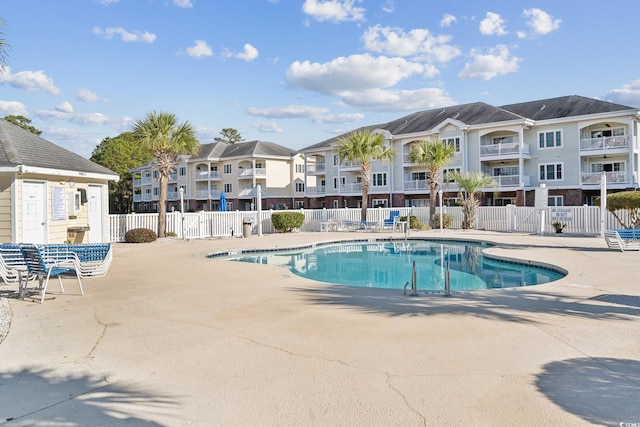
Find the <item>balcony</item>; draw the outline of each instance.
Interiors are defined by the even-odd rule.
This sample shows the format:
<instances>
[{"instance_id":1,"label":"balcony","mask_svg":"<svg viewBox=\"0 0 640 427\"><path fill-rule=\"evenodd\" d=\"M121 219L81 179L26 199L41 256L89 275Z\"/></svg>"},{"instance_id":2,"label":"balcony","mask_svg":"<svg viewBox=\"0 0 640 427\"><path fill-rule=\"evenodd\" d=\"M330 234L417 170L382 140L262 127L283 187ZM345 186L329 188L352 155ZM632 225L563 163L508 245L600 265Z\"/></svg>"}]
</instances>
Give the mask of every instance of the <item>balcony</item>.
<instances>
[{"instance_id":1,"label":"balcony","mask_svg":"<svg viewBox=\"0 0 640 427\"><path fill-rule=\"evenodd\" d=\"M253 178L253 177L260 178L266 178L267 173L266 172L266 168L247 168L245 169L241 169L238 176L240 179Z\"/></svg>"},{"instance_id":2,"label":"balcony","mask_svg":"<svg viewBox=\"0 0 640 427\"><path fill-rule=\"evenodd\" d=\"M178 191L167 191L167 200L177 200L179 199L179 195Z\"/></svg>"},{"instance_id":3,"label":"balcony","mask_svg":"<svg viewBox=\"0 0 640 427\"><path fill-rule=\"evenodd\" d=\"M343 194L350 194L348 193L357 194L361 194L362 192L362 185L359 183L352 183L348 184L341 184L340 187L340 193Z\"/></svg>"},{"instance_id":4,"label":"balcony","mask_svg":"<svg viewBox=\"0 0 640 427\"><path fill-rule=\"evenodd\" d=\"M313 187L307 187L306 192L307 196L324 195L326 192L326 187L324 186L317 186Z\"/></svg>"},{"instance_id":5,"label":"balcony","mask_svg":"<svg viewBox=\"0 0 640 427\"><path fill-rule=\"evenodd\" d=\"M520 154L520 144L517 140L513 142L483 145L480 146L480 157L488 157L495 159L518 158ZM523 144L522 151L523 156L530 158L530 149L529 144Z\"/></svg>"},{"instance_id":6,"label":"balcony","mask_svg":"<svg viewBox=\"0 0 640 427\"><path fill-rule=\"evenodd\" d=\"M603 154L601 153L610 150L619 150L616 152L626 152L628 149L632 141L630 136L612 136L608 137L592 138L580 139L580 151L582 155ZM635 143L633 148L637 148ZM591 153L595 151L597 153Z\"/></svg>"},{"instance_id":7,"label":"balcony","mask_svg":"<svg viewBox=\"0 0 640 427\"><path fill-rule=\"evenodd\" d=\"M217 200L220 198L221 192L220 190L209 190L211 191L204 189L206 190L196 190L195 194L195 198L198 199L210 199Z\"/></svg>"},{"instance_id":8,"label":"balcony","mask_svg":"<svg viewBox=\"0 0 640 427\"><path fill-rule=\"evenodd\" d=\"M499 176L494 176L492 177L496 183L496 187L500 188L501 187L519 187L520 183L519 182L519 175L501 175ZM530 176L524 174L523 179L523 183L526 187L530 185Z\"/></svg>"},{"instance_id":9,"label":"balcony","mask_svg":"<svg viewBox=\"0 0 640 427\"><path fill-rule=\"evenodd\" d=\"M622 184L629 183L629 179L625 171L617 171L613 172L604 172L606 176L607 181L607 185L612 184ZM581 181L583 185L600 185L601 179L603 172L592 172L594 173L582 173L581 177Z\"/></svg>"},{"instance_id":10,"label":"balcony","mask_svg":"<svg viewBox=\"0 0 640 427\"><path fill-rule=\"evenodd\" d=\"M314 175L325 174L326 170L326 164L324 163L318 163L316 164L308 164L306 169L308 175Z\"/></svg>"},{"instance_id":11,"label":"balcony","mask_svg":"<svg viewBox=\"0 0 640 427\"><path fill-rule=\"evenodd\" d=\"M219 175L218 171L196 171L195 175L195 179L196 181L209 180L217 180L221 179L220 175Z\"/></svg>"},{"instance_id":12,"label":"balcony","mask_svg":"<svg viewBox=\"0 0 640 427\"><path fill-rule=\"evenodd\" d=\"M170 173L168 177L168 181L169 183L173 183L177 182L177 174L175 173Z\"/></svg>"},{"instance_id":13,"label":"balcony","mask_svg":"<svg viewBox=\"0 0 640 427\"><path fill-rule=\"evenodd\" d=\"M354 162L348 161L344 161L339 164L339 168L343 170L348 169L359 169L362 162L358 161L352 161Z\"/></svg>"},{"instance_id":14,"label":"balcony","mask_svg":"<svg viewBox=\"0 0 640 427\"><path fill-rule=\"evenodd\" d=\"M427 180L405 180L404 183L404 190L407 191L425 191L429 189L429 185Z\"/></svg>"}]
</instances>

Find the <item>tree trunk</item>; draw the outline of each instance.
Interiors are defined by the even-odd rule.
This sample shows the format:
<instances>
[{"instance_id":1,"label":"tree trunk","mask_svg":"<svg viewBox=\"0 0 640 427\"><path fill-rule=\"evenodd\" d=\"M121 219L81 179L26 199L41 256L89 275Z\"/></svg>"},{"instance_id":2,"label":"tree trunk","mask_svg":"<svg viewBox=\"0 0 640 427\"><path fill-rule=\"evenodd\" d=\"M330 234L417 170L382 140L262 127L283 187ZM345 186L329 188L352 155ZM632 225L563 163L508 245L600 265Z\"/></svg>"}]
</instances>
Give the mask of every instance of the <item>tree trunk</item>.
<instances>
[{"instance_id":1,"label":"tree trunk","mask_svg":"<svg viewBox=\"0 0 640 427\"><path fill-rule=\"evenodd\" d=\"M166 236L166 212L167 190L167 177L164 173L160 173L159 180L159 188L158 217L158 237L162 238Z\"/></svg>"},{"instance_id":2,"label":"tree trunk","mask_svg":"<svg viewBox=\"0 0 640 427\"><path fill-rule=\"evenodd\" d=\"M371 174L371 166L368 162L362 161L360 168L360 172L362 180L361 184L362 188L361 214L361 222L366 222L367 215L368 201L368 197L370 184Z\"/></svg>"},{"instance_id":3,"label":"tree trunk","mask_svg":"<svg viewBox=\"0 0 640 427\"><path fill-rule=\"evenodd\" d=\"M432 221L431 226L434 228L439 227L439 221L433 220L435 213L436 215L436 210L438 193L439 185L437 181L432 180L429 185L430 190L429 199L430 217L431 215Z\"/></svg>"}]
</instances>

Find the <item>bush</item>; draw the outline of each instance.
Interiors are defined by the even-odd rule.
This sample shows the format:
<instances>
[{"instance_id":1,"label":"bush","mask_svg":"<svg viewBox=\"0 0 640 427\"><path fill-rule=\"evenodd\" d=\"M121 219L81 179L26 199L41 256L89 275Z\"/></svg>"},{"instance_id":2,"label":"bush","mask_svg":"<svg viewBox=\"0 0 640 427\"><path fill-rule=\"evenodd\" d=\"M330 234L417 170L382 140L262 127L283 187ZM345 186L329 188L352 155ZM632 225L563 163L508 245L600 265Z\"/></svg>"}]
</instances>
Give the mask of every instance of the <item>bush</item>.
<instances>
[{"instance_id":1,"label":"bush","mask_svg":"<svg viewBox=\"0 0 640 427\"><path fill-rule=\"evenodd\" d=\"M166 232L166 237L177 237L177 233L176 233L172 231L168 231L170 232Z\"/></svg>"},{"instance_id":2,"label":"bush","mask_svg":"<svg viewBox=\"0 0 640 427\"><path fill-rule=\"evenodd\" d=\"M151 242L157 240L157 234L152 230L144 228L135 228L137 229L132 229L126 232L125 237L125 243L144 243Z\"/></svg>"},{"instance_id":3,"label":"bush","mask_svg":"<svg viewBox=\"0 0 640 427\"><path fill-rule=\"evenodd\" d=\"M299 228L303 225L305 217L303 213L299 212L278 212L272 214L271 219L273 225L277 232L292 232L294 229Z\"/></svg>"},{"instance_id":4,"label":"bush","mask_svg":"<svg viewBox=\"0 0 640 427\"><path fill-rule=\"evenodd\" d=\"M419 218L415 215L411 215L409 218L409 225L410 229L417 229L421 230L430 229L428 228L424 228L424 224L421 223ZM407 220L407 216L401 216L399 221L403 221L406 222Z\"/></svg>"},{"instance_id":5,"label":"bush","mask_svg":"<svg viewBox=\"0 0 640 427\"><path fill-rule=\"evenodd\" d=\"M443 215L442 213L442 227L445 228L450 228L453 224L454 218L452 215L444 213ZM439 228L440 226L440 214L436 213L437 214L433 214L431 220L434 225L434 227Z\"/></svg>"}]
</instances>

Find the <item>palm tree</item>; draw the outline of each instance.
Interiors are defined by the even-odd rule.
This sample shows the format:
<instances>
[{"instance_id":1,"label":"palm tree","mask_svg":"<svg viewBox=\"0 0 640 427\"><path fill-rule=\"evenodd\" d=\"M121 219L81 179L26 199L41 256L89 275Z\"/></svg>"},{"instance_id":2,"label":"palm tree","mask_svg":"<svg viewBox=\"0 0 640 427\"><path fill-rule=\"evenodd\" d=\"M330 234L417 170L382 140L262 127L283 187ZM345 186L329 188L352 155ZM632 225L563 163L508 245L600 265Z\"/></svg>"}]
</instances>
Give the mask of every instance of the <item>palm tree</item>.
<instances>
[{"instance_id":1,"label":"palm tree","mask_svg":"<svg viewBox=\"0 0 640 427\"><path fill-rule=\"evenodd\" d=\"M160 188L158 210L159 215L158 222L158 237L165 237L166 227L166 217L167 183L170 173L175 171L177 155L193 155L198 152L200 145L194 134L194 127L187 121L178 126L176 116L170 113L153 111L144 118L136 120L133 132L137 140L151 149L154 160L154 166L158 169L159 175L158 179Z\"/></svg>"},{"instance_id":2,"label":"palm tree","mask_svg":"<svg viewBox=\"0 0 640 427\"><path fill-rule=\"evenodd\" d=\"M429 185L429 207L435 213L437 195L440 185L440 173L452 160L456 153L455 145L446 142L437 140L429 141L420 140L413 143L410 150L409 155L410 161L424 166L427 170Z\"/></svg>"},{"instance_id":3,"label":"palm tree","mask_svg":"<svg viewBox=\"0 0 640 427\"><path fill-rule=\"evenodd\" d=\"M456 171L449 175L460 187L459 193L463 200L462 205L463 218L462 229L473 229L477 223L478 209L480 206L480 202L476 197L476 193L480 192L483 188L490 186L495 185L494 179L490 176L478 171L474 172L468 172L464 174Z\"/></svg>"},{"instance_id":4,"label":"palm tree","mask_svg":"<svg viewBox=\"0 0 640 427\"><path fill-rule=\"evenodd\" d=\"M385 146L385 137L381 134L375 134L367 129L358 129L339 139L337 149L337 155L340 163L345 161L354 162L360 162L360 173L362 189L361 217L361 221L365 223L368 201L368 197L371 178L372 161L377 160L391 160L395 154L395 148Z\"/></svg>"}]
</instances>

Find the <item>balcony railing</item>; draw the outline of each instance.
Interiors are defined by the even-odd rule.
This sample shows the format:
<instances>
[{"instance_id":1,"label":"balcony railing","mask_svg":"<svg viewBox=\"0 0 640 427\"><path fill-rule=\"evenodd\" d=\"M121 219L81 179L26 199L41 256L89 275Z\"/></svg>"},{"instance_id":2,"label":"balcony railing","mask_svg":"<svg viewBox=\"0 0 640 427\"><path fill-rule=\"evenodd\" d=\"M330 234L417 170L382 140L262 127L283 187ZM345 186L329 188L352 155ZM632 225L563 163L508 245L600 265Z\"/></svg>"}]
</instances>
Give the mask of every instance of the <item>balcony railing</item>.
<instances>
[{"instance_id":1,"label":"balcony railing","mask_svg":"<svg viewBox=\"0 0 640 427\"><path fill-rule=\"evenodd\" d=\"M518 155L520 152L520 143L516 141L516 142L482 145L480 147L480 157L493 156L499 157L502 156L509 156ZM530 149L529 144L523 144L523 154L527 155L530 154Z\"/></svg>"},{"instance_id":2,"label":"balcony railing","mask_svg":"<svg viewBox=\"0 0 640 427\"><path fill-rule=\"evenodd\" d=\"M168 177L168 182L176 182L177 180L177 174L175 173L170 173Z\"/></svg>"},{"instance_id":3,"label":"balcony railing","mask_svg":"<svg viewBox=\"0 0 640 427\"><path fill-rule=\"evenodd\" d=\"M141 180L141 184L144 185L152 184L153 180L151 177L143 177Z\"/></svg>"},{"instance_id":4,"label":"balcony railing","mask_svg":"<svg viewBox=\"0 0 640 427\"><path fill-rule=\"evenodd\" d=\"M629 180L625 171L617 171L615 172L604 172L586 173L582 173L581 177L582 179L582 184L586 184L590 185L592 184L596 185L600 184L603 173L606 174L607 184L616 183L628 183Z\"/></svg>"},{"instance_id":5,"label":"balcony railing","mask_svg":"<svg viewBox=\"0 0 640 427\"><path fill-rule=\"evenodd\" d=\"M404 190L407 191L428 190L429 186L428 181L426 180L405 180L404 183Z\"/></svg>"},{"instance_id":6,"label":"balcony railing","mask_svg":"<svg viewBox=\"0 0 640 427\"><path fill-rule=\"evenodd\" d=\"M319 163L315 164L308 164L307 167L307 173L310 174L321 174L325 173L326 169L326 164L324 163Z\"/></svg>"},{"instance_id":7,"label":"balcony railing","mask_svg":"<svg viewBox=\"0 0 640 427\"><path fill-rule=\"evenodd\" d=\"M502 175L498 176L492 176L495 182L497 187L517 187L520 185L519 180L519 175ZM530 185L530 176L524 174L523 179L523 184L526 186Z\"/></svg>"},{"instance_id":8,"label":"balcony railing","mask_svg":"<svg viewBox=\"0 0 640 427\"><path fill-rule=\"evenodd\" d=\"M306 194L310 196L317 195L322 195L326 193L326 187L324 186L317 186L313 187L307 187L306 192Z\"/></svg>"},{"instance_id":9,"label":"balcony railing","mask_svg":"<svg viewBox=\"0 0 640 427\"><path fill-rule=\"evenodd\" d=\"M200 171L195 173L195 180L203 180L216 179L220 179L220 175L219 175L218 171Z\"/></svg>"},{"instance_id":10,"label":"balcony railing","mask_svg":"<svg viewBox=\"0 0 640 427\"><path fill-rule=\"evenodd\" d=\"M204 189L206 190L196 190L195 195L196 199L209 199L218 200L220 197L221 191L219 190L209 190L211 191Z\"/></svg>"},{"instance_id":11,"label":"balcony railing","mask_svg":"<svg viewBox=\"0 0 640 427\"><path fill-rule=\"evenodd\" d=\"M357 160L355 161L344 161L338 164L341 169L356 169L360 167L361 163L361 161Z\"/></svg>"},{"instance_id":12,"label":"balcony railing","mask_svg":"<svg viewBox=\"0 0 640 427\"><path fill-rule=\"evenodd\" d=\"M340 187L340 193L361 193L362 191L362 185L359 183L352 183L348 184L341 184Z\"/></svg>"},{"instance_id":13,"label":"balcony railing","mask_svg":"<svg viewBox=\"0 0 640 427\"><path fill-rule=\"evenodd\" d=\"M628 148L630 143L630 136L611 136L613 137L589 138L580 140L580 150L583 151L602 150L617 149L621 149Z\"/></svg>"},{"instance_id":14,"label":"balcony railing","mask_svg":"<svg viewBox=\"0 0 640 427\"><path fill-rule=\"evenodd\" d=\"M267 168L247 168L249 169L244 169L239 173L239 177L242 178L250 178L254 177L265 178L267 174L266 169Z\"/></svg>"}]
</instances>

